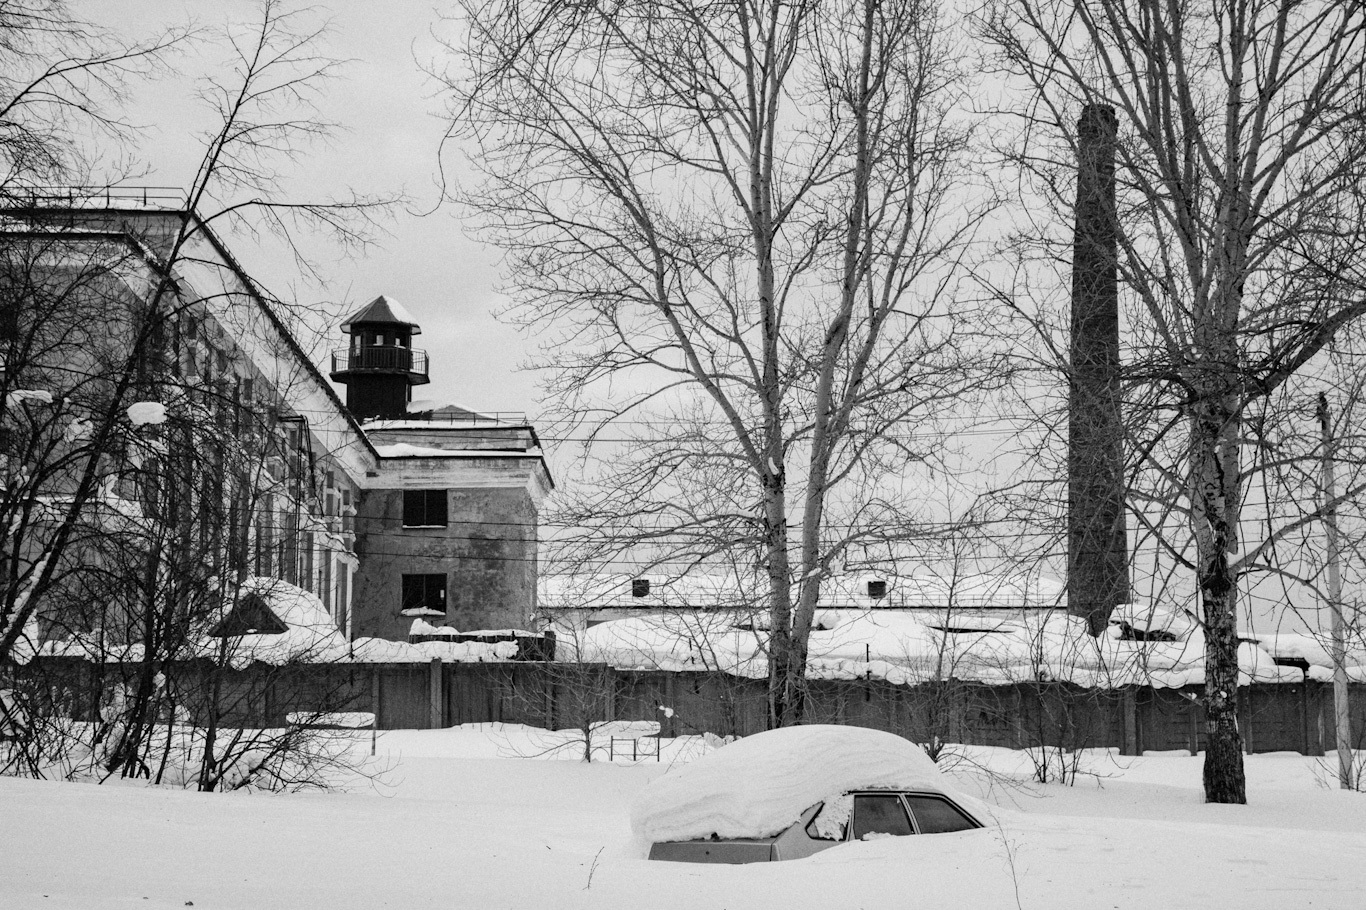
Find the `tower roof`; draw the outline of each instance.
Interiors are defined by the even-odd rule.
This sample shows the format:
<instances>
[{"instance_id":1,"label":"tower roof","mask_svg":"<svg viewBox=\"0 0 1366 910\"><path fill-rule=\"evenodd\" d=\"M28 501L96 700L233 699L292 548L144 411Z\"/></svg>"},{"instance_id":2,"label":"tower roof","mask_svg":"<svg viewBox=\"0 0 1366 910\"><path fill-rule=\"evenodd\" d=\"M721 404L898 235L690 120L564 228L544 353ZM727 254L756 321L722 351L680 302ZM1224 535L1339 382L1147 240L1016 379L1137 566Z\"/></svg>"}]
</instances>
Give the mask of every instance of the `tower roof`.
<instances>
[{"instance_id":1,"label":"tower roof","mask_svg":"<svg viewBox=\"0 0 1366 910\"><path fill-rule=\"evenodd\" d=\"M353 325L364 324L396 324L410 327L413 334L421 334L420 327L404 307L395 300L384 295L380 295L344 321L341 326L342 332L351 333Z\"/></svg>"}]
</instances>

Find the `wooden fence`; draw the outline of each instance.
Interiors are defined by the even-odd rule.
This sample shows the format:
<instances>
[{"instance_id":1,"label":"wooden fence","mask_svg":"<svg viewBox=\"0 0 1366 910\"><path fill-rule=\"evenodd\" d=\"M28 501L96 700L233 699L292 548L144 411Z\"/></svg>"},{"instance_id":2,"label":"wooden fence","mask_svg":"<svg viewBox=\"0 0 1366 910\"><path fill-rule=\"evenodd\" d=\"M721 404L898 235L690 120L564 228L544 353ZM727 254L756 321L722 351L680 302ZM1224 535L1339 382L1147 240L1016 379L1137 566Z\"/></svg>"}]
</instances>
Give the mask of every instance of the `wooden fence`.
<instances>
[{"instance_id":1,"label":"wooden fence","mask_svg":"<svg viewBox=\"0 0 1366 910\"><path fill-rule=\"evenodd\" d=\"M216 685L219 724L250 726L280 725L291 711L373 711L380 729L425 729L483 722L521 723L555 729L608 720L660 721L662 736L702 733L744 736L766 728L766 682L710 673L618 670L607 666L529 662L445 663L435 660L428 664L345 664L223 669L204 662L179 667L169 675L187 695L178 702L194 717L207 709L203 692ZM1204 749L1205 738L1199 686L1171 689L1140 687L1086 689L1064 683L985 684L954 680L905 687L867 680L811 681L807 713L810 720L884 729L924 743L930 740L1005 747L1115 748L1124 753ZM1288 751L1320 756L1334 741L1331 686L1307 680L1298 684L1263 684L1240 688L1240 726L1248 752ZM45 690L52 709L74 717L94 720L113 687L131 678L133 666L45 658L22 670L21 677ZM1352 685L1352 727L1360 745L1366 727L1366 685Z\"/></svg>"}]
</instances>

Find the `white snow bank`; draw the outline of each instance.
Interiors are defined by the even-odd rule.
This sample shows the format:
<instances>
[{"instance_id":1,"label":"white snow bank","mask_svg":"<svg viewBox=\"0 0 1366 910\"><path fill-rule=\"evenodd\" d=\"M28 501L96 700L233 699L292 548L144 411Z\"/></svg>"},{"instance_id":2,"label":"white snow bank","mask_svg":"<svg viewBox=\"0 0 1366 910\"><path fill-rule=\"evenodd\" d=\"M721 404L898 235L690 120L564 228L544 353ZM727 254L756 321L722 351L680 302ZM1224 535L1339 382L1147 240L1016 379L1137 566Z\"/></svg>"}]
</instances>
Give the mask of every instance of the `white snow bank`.
<instances>
[{"instance_id":1,"label":"white snow bank","mask_svg":"<svg viewBox=\"0 0 1366 910\"><path fill-rule=\"evenodd\" d=\"M892 733L864 728L824 725L811 725L778 729L746 737L652 781L635 799L630 820L634 834L648 842L677 841L715 836L726 838L773 836L790 826L810 806L855 788L897 788L945 791L940 772L920 747Z\"/></svg>"},{"instance_id":2,"label":"white snow bank","mask_svg":"<svg viewBox=\"0 0 1366 910\"><path fill-rule=\"evenodd\" d=\"M951 678L1001 685L1039 681L1064 681L1087 687L1108 688L1136 685L1177 688L1204 682L1204 636L1197 627L1180 641L1133 641L1104 636L1092 638L1085 620L1058 611L990 618L992 623L971 622L971 617L952 616L950 623L936 611L824 610L825 622L810 635L807 677L831 680L877 678L899 686ZM766 633L747 617L728 612L678 612L640 615L596 624L581 634L577 650L584 660L608 663L622 669L708 670L755 678L767 675ZM1246 642L1239 647L1239 684L1303 681L1301 670L1276 665L1270 653L1257 645ZM561 659L574 658L568 650Z\"/></svg>"},{"instance_id":3,"label":"white snow bank","mask_svg":"<svg viewBox=\"0 0 1366 910\"><path fill-rule=\"evenodd\" d=\"M374 638L358 638L355 642L350 655L337 658L360 663L426 663L435 658L448 662L492 662L509 661L515 658L518 650L518 642L510 641L489 643L473 642L430 641L413 644Z\"/></svg>"},{"instance_id":4,"label":"white snow bank","mask_svg":"<svg viewBox=\"0 0 1366 910\"><path fill-rule=\"evenodd\" d=\"M1313 666L1329 669L1334 665L1330 651L1331 641L1327 635L1315 635L1300 633L1278 633L1258 637L1261 646L1275 657L1286 659L1301 659ZM1359 636L1353 635L1346 640L1345 664L1349 669L1366 667L1366 650Z\"/></svg>"},{"instance_id":5,"label":"white snow bank","mask_svg":"<svg viewBox=\"0 0 1366 910\"><path fill-rule=\"evenodd\" d=\"M16 389L7 393L7 403L11 406L20 405L27 401L49 404L54 400L50 391L44 390Z\"/></svg>"},{"instance_id":6,"label":"white snow bank","mask_svg":"<svg viewBox=\"0 0 1366 910\"><path fill-rule=\"evenodd\" d=\"M167 418L166 406L160 402L141 401L130 405L126 410L129 419L133 426L156 425L164 423Z\"/></svg>"},{"instance_id":7,"label":"white snow bank","mask_svg":"<svg viewBox=\"0 0 1366 910\"><path fill-rule=\"evenodd\" d=\"M1118 638L1122 633L1122 625L1126 624L1135 630L1147 633L1166 633L1178 640L1188 638L1190 634L1198 629L1198 625L1188 612L1168 608L1159 604L1142 605L1130 603L1116 605L1111 617L1109 630L1112 637Z\"/></svg>"},{"instance_id":8,"label":"white snow bank","mask_svg":"<svg viewBox=\"0 0 1366 910\"><path fill-rule=\"evenodd\" d=\"M466 457L489 458L519 458L538 457L523 451L509 451L494 449L448 449L417 446L406 443L393 443L395 444L375 445L375 450L381 458L457 458Z\"/></svg>"},{"instance_id":9,"label":"white snow bank","mask_svg":"<svg viewBox=\"0 0 1366 910\"><path fill-rule=\"evenodd\" d=\"M450 625L436 626L420 618L416 618L409 629L409 636L432 636L478 638L541 638L540 633L517 629L485 629L461 631Z\"/></svg>"}]
</instances>

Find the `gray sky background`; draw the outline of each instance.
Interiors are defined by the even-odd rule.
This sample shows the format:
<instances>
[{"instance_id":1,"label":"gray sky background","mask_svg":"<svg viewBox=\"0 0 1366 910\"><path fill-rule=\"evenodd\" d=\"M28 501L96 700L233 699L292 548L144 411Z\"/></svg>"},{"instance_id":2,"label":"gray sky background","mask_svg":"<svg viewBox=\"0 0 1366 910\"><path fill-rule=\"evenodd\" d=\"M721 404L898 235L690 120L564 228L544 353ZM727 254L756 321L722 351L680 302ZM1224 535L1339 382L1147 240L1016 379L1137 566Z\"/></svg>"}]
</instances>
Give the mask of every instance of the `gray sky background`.
<instances>
[{"instance_id":1,"label":"gray sky background","mask_svg":"<svg viewBox=\"0 0 1366 910\"><path fill-rule=\"evenodd\" d=\"M387 236L363 259L340 258L337 248L319 244L312 249L330 280L326 289L303 283L296 265L274 245L231 238L232 249L256 279L276 294L353 310L382 292L403 302L424 331L415 343L431 354L431 384L414 389L414 397L455 401L480 410L536 411L534 376L517 370L531 344L515 328L498 323L491 314L504 300L498 293L498 253L469 237L455 207L447 203L428 216L398 211ZM437 151L444 127L434 86L417 65L443 53L431 33L440 21L430 0L386 0L382 2L343 2L330 9L315 7L309 21L331 20L332 28L319 50L350 62L324 88L318 103L322 116L341 125L332 145L310 148L296 165L284 164L284 199L310 202L354 188L363 193L407 192L416 213L433 210L440 197L436 187ZM207 42L174 60L177 73L138 88L128 117L143 129L140 156L151 171L138 183L185 188L191 181L203 150L202 133L215 125L213 113L195 97L198 76L216 67L226 74L224 50L217 42ZM164 26L192 20L207 26L253 22L260 14L256 0L132 0L116 4L84 3L76 10L129 36L149 35ZM329 337L337 347L345 337L334 329ZM459 156L447 153L447 165L459 163Z\"/></svg>"}]
</instances>

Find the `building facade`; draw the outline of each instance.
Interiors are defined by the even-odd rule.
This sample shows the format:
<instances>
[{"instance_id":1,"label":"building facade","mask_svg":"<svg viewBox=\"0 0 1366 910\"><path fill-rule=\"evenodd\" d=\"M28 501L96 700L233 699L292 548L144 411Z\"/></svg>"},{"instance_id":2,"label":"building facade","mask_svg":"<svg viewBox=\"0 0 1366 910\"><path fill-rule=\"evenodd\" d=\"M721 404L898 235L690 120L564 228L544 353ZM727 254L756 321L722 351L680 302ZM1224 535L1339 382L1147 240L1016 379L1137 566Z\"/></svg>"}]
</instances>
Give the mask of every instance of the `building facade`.
<instances>
[{"instance_id":1,"label":"building facade","mask_svg":"<svg viewBox=\"0 0 1366 910\"><path fill-rule=\"evenodd\" d=\"M0 280L0 385L6 516L43 512L5 543L6 589L11 608L42 578L54 553L72 573L113 575L120 555L156 551L158 571L177 572L164 553L176 553L186 572L227 590L246 577L278 578L314 593L345 636L406 640L414 620L462 629L524 628L536 607L538 510L553 485L534 430L526 421L443 406L410 413L411 388L428 380L426 355L411 345L420 328L394 300L380 296L342 323L350 345L333 354L331 376L347 393L344 401L300 346L281 306L252 281L210 227L172 202L102 197L41 200L0 213L0 240L6 255ZM119 517L98 548L69 538L55 547L72 514L103 509ZM109 616L75 622L53 608L45 618L43 637L59 636L69 625L111 624ZM36 471L38 453L64 452L62 463ZM53 321L51 313L71 307L71 318Z\"/></svg>"}]
</instances>

